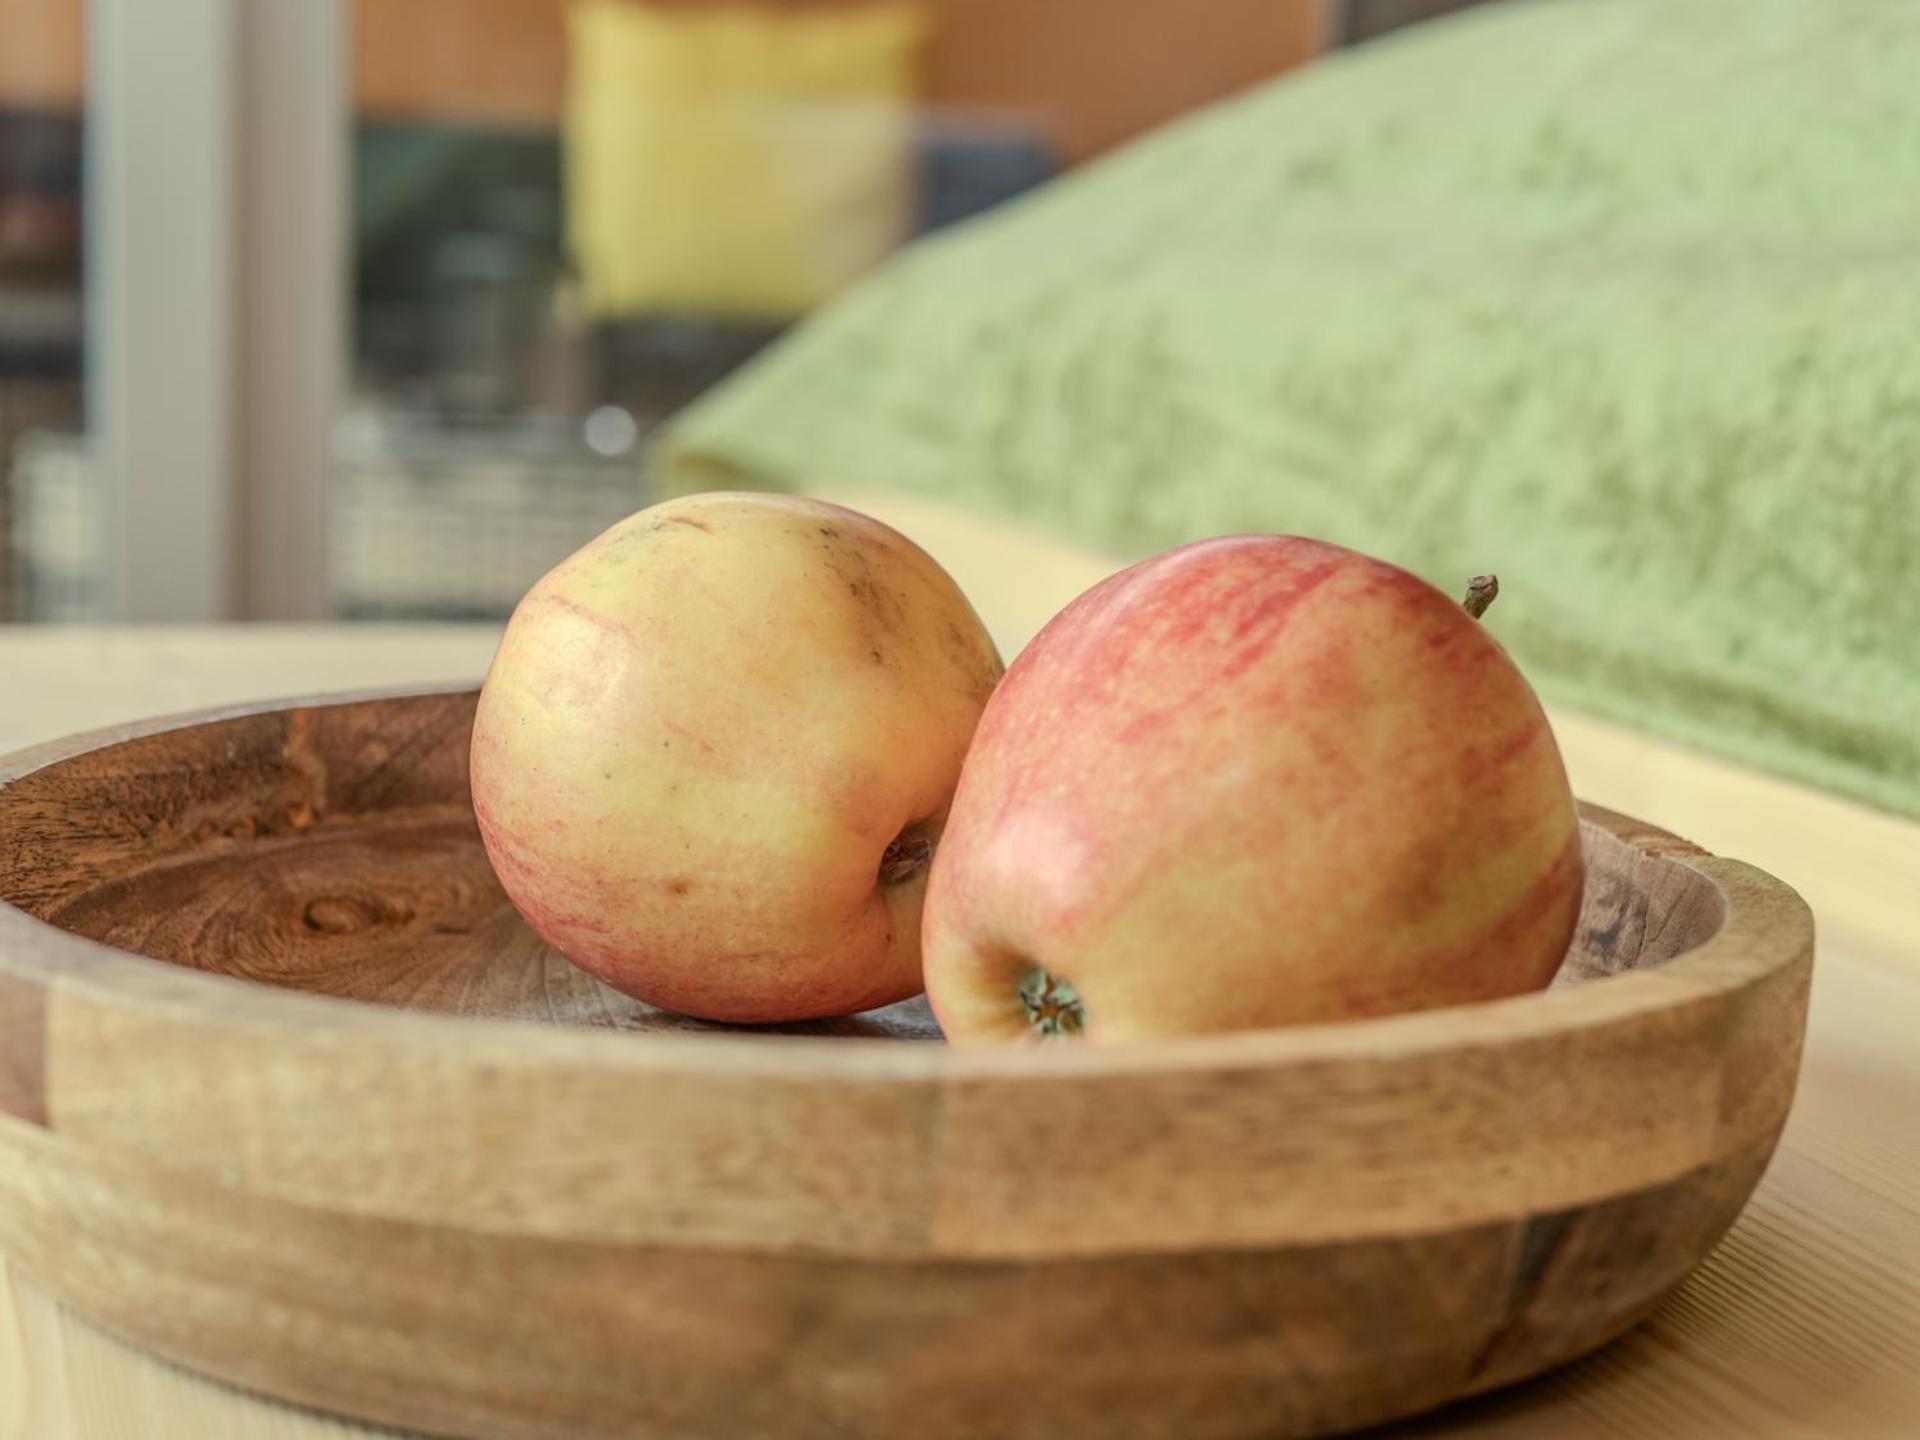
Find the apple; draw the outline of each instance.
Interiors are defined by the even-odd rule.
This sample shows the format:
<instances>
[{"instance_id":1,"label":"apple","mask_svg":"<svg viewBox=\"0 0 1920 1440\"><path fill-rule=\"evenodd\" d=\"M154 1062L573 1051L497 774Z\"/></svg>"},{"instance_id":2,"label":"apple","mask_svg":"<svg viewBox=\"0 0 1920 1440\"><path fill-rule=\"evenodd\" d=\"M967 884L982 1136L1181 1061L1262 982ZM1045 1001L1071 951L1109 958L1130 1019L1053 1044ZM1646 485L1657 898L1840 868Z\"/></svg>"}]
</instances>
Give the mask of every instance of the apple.
<instances>
[{"instance_id":1,"label":"apple","mask_svg":"<svg viewBox=\"0 0 1920 1440\"><path fill-rule=\"evenodd\" d=\"M1524 677L1471 613L1412 574L1347 549L1298 537L1249 535L1200 541L1140 563L1093 587L1053 620L1012 665L981 720L933 867L922 934L928 999L954 1044L1079 1035L1105 1042L1348 1019L1508 996L1546 986L1570 943L1584 878L1575 805L1548 722Z\"/></svg>"},{"instance_id":2,"label":"apple","mask_svg":"<svg viewBox=\"0 0 1920 1440\"><path fill-rule=\"evenodd\" d=\"M559 564L525 595L508 625L479 697L471 744L471 786L481 835L496 874L515 907L552 947L613 986L663 1008L724 1022L774 1022L852 1013L920 993L920 914L928 868L974 727L1003 668L992 641L955 583L928 555L887 526L850 510L802 498L717 493L666 502L626 519Z\"/></svg>"}]
</instances>

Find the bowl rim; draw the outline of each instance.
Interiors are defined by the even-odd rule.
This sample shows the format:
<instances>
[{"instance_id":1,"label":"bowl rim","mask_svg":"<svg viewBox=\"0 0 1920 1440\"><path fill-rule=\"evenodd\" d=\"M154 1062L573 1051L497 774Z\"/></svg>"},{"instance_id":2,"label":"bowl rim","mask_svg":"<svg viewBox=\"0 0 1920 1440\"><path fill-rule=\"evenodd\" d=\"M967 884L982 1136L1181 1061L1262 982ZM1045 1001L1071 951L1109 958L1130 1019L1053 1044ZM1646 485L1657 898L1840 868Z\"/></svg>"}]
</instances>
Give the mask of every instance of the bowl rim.
<instances>
[{"instance_id":1,"label":"bowl rim","mask_svg":"<svg viewBox=\"0 0 1920 1440\"><path fill-rule=\"evenodd\" d=\"M1755 866L1713 854L1646 822L1582 801L1580 819L1660 862L1676 865L1703 877L1720 898L1721 924L1709 938L1655 966L1567 988L1404 1014L1301 1026L1111 1044L962 1048L886 1038L714 1032L619 1032L555 1026L531 1020L470 1018L293 990L192 969L78 936L0 900L0 978L248 1029L305 1034L346 1029L448 1051L487 1068L588 1067L644 1075L660 1073L942 1082L958 1079L1127 1075L1163 1070L1270 1068L1280 1065L1388 1058L1617 1026L1687 1000L1729 994L1760 982L1811 953L1812 913L1791 886ZM477 693L477 685L458 683L357 690L196 709L83 732L0 756L0 794L27 776L115 746L170 732L273 712Z\"/></svg>"}]
</instances>

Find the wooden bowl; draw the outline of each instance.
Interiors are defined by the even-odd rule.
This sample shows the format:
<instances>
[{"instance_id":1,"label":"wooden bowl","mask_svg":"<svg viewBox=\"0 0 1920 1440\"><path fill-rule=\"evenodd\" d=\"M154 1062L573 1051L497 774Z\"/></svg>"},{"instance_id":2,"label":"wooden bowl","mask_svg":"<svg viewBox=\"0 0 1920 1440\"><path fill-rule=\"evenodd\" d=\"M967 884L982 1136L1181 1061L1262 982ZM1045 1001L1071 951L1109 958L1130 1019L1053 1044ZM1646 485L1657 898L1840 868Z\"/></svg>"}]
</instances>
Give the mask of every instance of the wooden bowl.
<instances>
[{"instance_id":1,"label":"wooden bowl","mask_svg":"<svg viewBox=\"0 0 1920 1440\"><path fill-rule=\"evenodd\" d=\"M692 1026L608 991L542 948L495 887L470 815L465 777L472 694L437 692L224 712L70 740L0 765L0 1249L106 1328L203 1371L294 1400L422 1429L479 1437L977 1437L981 1440L1271 1440L1364 1425L1517 1379L1595 1347L1644 1316L1712 1247L1756 1184L1788 1112L1801 1048L1812 947L1808 910L1777 880L1618 815L1586 811L1587 894L1576 943L1554 992L1408 1017L1131 1047L949 1052L917 1005L777 1036Z\"/></svg>"}]
</instances>

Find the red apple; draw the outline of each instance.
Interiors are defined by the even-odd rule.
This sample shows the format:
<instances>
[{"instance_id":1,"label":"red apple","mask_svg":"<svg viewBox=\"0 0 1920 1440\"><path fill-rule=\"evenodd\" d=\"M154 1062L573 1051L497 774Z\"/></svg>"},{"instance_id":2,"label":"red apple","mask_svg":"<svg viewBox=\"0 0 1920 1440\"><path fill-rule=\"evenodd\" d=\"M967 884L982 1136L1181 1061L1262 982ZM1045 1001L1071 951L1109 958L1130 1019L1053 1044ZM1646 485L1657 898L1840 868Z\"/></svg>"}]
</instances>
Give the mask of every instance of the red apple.
<instances>
[{"instance_id":1,"label":"red apple","mask_svg":"<svg viewBox=\"0 0 1920 1440\"><path fill-rule=\"evenodd\" d=\"M1364 1017L1511 995L1547 985L1571 940L1583 882L1575 805L1548 722L1526 681L1493 638L1461 605L1404 570L1335 546L1297 537L1233 536L1192 544L1141 563L1095 586L1054 619L1012 665L980 723L934 864L922 944L929 997L948 1039L963 1044L1076 1033L1111 1041Z\"/></svg>"},{"instance_id":2,"label":"red apple","mask_svg":"<svg viewBox=\"0 0 1920 1440\"><path fill-rule=\"evenodd\" d=\"M877 520L825 503L776 496L709 494L656 506L617 525L539 580L516 609L482 689L470 748L474 809L497 876L519 911L554 948L616 987L665 1008L716 1020L763 1022L846 1014L920 992L919 923L927 870L976 720L1002 669L992 642L953 580L925 553Z\"/></svg>"}]
</instances>

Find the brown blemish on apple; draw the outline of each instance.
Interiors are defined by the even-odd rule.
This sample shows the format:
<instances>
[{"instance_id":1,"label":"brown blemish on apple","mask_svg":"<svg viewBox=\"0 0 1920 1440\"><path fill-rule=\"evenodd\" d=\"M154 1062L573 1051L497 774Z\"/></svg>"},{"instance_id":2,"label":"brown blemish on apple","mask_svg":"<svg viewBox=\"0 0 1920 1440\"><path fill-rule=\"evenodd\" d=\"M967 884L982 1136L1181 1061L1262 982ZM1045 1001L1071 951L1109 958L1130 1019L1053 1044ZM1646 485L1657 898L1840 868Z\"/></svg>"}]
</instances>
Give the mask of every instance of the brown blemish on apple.
<instances>
[{"instance_id":1,"label":"brown blemish on apple","mask_svg":"<svg viewBox=\"0 0 1920 1440\"><path fill-rule=\"evenodd\" d=\"M703 753L710 754L717 753L714 745L703 737L674 721L663 719L661 723L672 734L698 747ZM662 744L670 746L670 741Z\"/></svg>"},{"instance_id":2,"label":"brown blemish on apple","mask_svg":"<svg viewBox=\"0 0 1920 1440\"><path fill-rule=\"evenodd\" d=\"M869 634L869 639L896 632L905 618L904 594L897 594L876 582L873 562L866 545L856 539L848 539L834 526L820 526L819 533L824 537L820 547L832 572L846 585L848 594L860 603L877 636Z\"/></svg>"},{"instance_id":3,"label":"brown blemish on apple","mask_svg":"<svg viewBox=\"0 0 1920 1440\"><path fill-rule=\"evenodd\" d=\"M1005 672L1005 665L991 644L984 650L967 636L954 621L948 619L943 629L941 640L948 656L965 678L969 695L983 707L993 694Z\"/></svg>"},{"instance_id":4,"label":"brown blemish on apple","mask_svg":"<svg viewBox=\"0 0 1920 1440\"><path fill-rule=\"evenodd\" d=\"M625 625L597 612L565 595L554 591L543 591L542 598L548 603L565 610L606 633L627 637L630 633Z\"/></svg>"},{"instance_id":5,"label":"brown blemish on apple","mask_svg":"<svg viewBox=\"0 0 1920 1440\"><path fill-rule=\"evenodd\" d=\"M654 517L642 527L625 533L621 536L622 540L659 534L674 526L686 527L705 533L713 533L713 526L706 521L692 516L676 514Z\"/></svg>"},{"instance_id":6,"label":"brown blemish on apple","mask_svg":"<svg viewBox=\"0 0 1920 1440\"><path fill-rule=\"evenodd\" d=\"M693 887L693 882L691 878L686 876L675 876L668 879L664 884L664 888L667 894L676 897L683 897L689 893Z\"/></svg>"}]
</instances>

